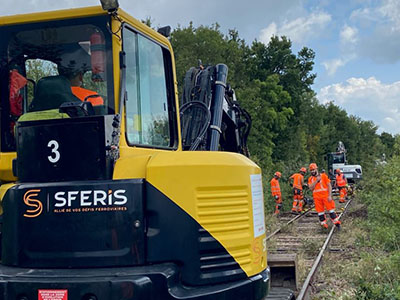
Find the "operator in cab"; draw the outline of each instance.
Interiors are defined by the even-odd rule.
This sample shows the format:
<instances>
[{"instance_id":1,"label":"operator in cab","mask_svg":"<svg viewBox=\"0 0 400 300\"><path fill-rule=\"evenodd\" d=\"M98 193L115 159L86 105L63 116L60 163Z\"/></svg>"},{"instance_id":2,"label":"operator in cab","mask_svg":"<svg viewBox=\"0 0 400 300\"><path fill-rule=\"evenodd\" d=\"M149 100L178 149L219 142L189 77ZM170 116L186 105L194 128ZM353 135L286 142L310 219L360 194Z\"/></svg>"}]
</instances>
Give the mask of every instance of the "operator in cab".
<instances>
[{"instance_id":1,"label":"operator in cab","mask_svg":"<svg viewBox=\"0 0 400 300\"><path fill-rule=\"evenodd\" d=\"M96 92L83 87L84 80L83 79L85 71L87 71L87 66L89 63L85 61L87 54L82 51L72 53L73 57L69 54L64 55L61 62L58 66L58 71L59 75L66 77L70 81L71 85L71 90L74 95L82 101L86 101L90 102L93 106L104 105L104 100Z\"/></svg>"}]
</instances>

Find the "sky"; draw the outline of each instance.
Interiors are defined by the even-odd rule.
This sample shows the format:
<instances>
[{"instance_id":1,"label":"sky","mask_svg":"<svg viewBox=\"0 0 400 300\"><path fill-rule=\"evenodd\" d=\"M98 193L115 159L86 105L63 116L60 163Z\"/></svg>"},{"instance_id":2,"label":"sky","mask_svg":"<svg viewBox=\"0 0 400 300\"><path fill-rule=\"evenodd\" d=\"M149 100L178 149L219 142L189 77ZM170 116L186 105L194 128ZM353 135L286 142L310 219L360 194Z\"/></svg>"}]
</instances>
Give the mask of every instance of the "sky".
<instances>
[{"instance_id":1,"label":"sky","mask_svg":"<svg viewBox=\"0 0 400 300\"><path fill-rule=\"evenodd\" d=\"M256 39L267 44L272 35L280 36L285 35L292 41L295 54L303 47L308 47L316 52L314 71L317 75L313 88L319 101L324 104L330 101L346 110L348 114L357 116L364 120L372 120L378 127L378 134L384 131L393 134L400 134L400 76L398 71L400 66L400 1L396 0L229 0L119 0L120 7L138 19L150 18L155 27L170 25L173 29L178 26L185 27L192 21L194 26L220 24L222 33L228 33L228 29L236 29L241 37L250 45ZM99 0L1 0L0 16L42 11L98 5Z\"/></svg>"}]
</instances>

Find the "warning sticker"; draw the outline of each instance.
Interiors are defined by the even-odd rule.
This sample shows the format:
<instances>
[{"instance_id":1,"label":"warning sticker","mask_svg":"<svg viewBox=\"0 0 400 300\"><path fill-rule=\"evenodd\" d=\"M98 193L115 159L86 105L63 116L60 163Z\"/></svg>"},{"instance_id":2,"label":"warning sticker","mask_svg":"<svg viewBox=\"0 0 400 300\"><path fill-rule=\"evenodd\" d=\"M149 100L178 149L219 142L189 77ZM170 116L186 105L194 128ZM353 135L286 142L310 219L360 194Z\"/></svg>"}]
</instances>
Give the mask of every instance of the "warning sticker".
<instances>
[{"instance_id":1,"label":"warning sticker","mask_svg":"<svg viewBox=\"0 0 400 300\"><path fill-rule=\"evenodd\" d=\"M38 290L38 300L68 300L68 290Z\"/></svg>"},{"instance_id":2,"label":"warning sticker","mask_svg":"<svg viewBox=\"0 0 400 300\"><path fill-rule=\"evenodd\" d=\"M255 238L261 235L265 234L265 225L264 204L261 174L254 174L250 176L251 188L252 197L253 211L253 216L254 236Z\"/></svg>"}]
</instances>

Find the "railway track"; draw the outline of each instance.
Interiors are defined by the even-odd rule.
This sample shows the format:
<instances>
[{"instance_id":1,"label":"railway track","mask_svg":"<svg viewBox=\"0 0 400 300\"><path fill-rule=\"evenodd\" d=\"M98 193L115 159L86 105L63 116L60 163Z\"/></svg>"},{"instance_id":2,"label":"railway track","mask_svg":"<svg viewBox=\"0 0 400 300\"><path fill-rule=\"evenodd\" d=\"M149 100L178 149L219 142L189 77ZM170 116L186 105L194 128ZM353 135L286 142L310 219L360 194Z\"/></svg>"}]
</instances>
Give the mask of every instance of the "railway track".
<instances>
[{"instance_id":1,"label":"railway track","mask_svg":"<svg viewBox=\"0 0 400 300\"><path fill-rule=\"evenodd\" d=\"M271 269L272 278L271 283L271 293L265 300L281 300L285 299L290 300L294 299L303 300L309 299L312 282L322 261L323 256L336 229L331 222L329 230L321 228L316 211L311 207L302 214L295 216L289 213L282 214L279 219L280 226L275 230L267 235L268 263ZM351 199L344 204L341 204L336 201L336 212L341 218L351 202Z\"/></svg>"}]
</instances>

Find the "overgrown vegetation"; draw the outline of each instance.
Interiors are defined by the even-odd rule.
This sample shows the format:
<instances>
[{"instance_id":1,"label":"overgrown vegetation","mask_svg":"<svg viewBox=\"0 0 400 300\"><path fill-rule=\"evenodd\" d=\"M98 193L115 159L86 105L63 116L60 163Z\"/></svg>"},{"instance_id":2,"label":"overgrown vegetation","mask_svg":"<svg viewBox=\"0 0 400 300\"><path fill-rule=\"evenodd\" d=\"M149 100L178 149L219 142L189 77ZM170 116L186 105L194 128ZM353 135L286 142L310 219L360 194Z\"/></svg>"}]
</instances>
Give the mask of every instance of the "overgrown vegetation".
<instances>
[{"instance_id":1,"label":"overgrown vegetation","mask_svg":"<svg viewBox=\"0 0 400 300\"><path fill-rule=\"evenodd\" d=\"M396 154L388 163L375 168L372 175L365 183L361 198L368 208L368 218L365 223L368 229L370 238L367 243L369 250L364 253L359 266L360 271L359 286L356 294L358 300L371 299L400 299L400 204L400 157Z\"/></svg>"},{"instance_id":2,"label":"overgrown vegetation","mask_svg":"<svg viewBox=\"0 0 400 300\"><path fill-rule=\"evenodd\" d=\"M358 203L349 212L343 223L342 230L335 238L342 251L338 253L329 253L323 260L328 262L323 266L317 284L317 289L315 299L366 300L400 300L400 250L399 246L400 232L400 200L399 196L400 182L400 157L395 155L388 163L375 168L363 182L363 190L356 195ZM334 260L335 264L329 263Z\"/></svg>"},{"instance_id":3,"label":"overgrown vegetation","mask_svg":"<svg viewBox=\"0 0 400 300\"><path fill-rule=\"evenodd\" d=\"M284 37L273 37L267 45L254 40L250 45L240 38L237 30L232 30L226 35L221 32L218 24L195 27L190 23L188 27L178 27L172 32L171 41L175 52L178 82L181 88L186 70L193 66L197 66L200 60L206 65L225 63L229 68L229 81L235 90L243 107L250 112L253 120L253 126L249 140L251 158L261 166L263 171L267 212L273 212L274 202L270 196L268 183L275 171L282 172L281 186L284 200L284 211L291 207L291 191L287 179L291 174L312 161L317 163L321 168L325 167L324 157L326 153L334 151L339 140L343 141L348 151L349 163L362 165L366 179L362 191L357 197L362 203L362 207L352 213L355 223L340 232L347 250L343 257L342 264L333 264L327 275L337 274L332 290L328 288L328 280L324 284L318 299L346 299L371 300L400 299L400 136L394 136L385 132L378 134L375 124L347 114L345 110L331 103L323 105L318 101L312 85L316 76L313 72L315 54L313 50L305 47L296 54L292 51L291 41Z\"/></svg>"},{"instance_id":4,"label":"overgrown vegetation","mask_svg":"<svg viewBox=\"0 0 400 300\"><path fill-rule=\"evenodd\" d=\"M326 168L324 158L326 153L334 151L339 140L343 141L348 151L349 163L356 163L362 165L364 169L372 168L385 152L388 159L394 152L396 142L394 137L387 133L377 134L377 128L373 123L348 114L341 108L331 103L324 105L320 104L312 87L316 75L313 71L315 52L311 49L305 47L296 54L292 51L291 41L285 37L273 37L267 45L255 40L249 45L241 38L236 30L230 30L226 35L221 32L218 24L195 27L191 24L186 27L179 27L172 31L171 40L175 53L178 83L181 90L185 73L191 66L198 66L200 59L205 66L224 62L229 68L228 80L236 91L238 98L244 108L250 112L254 124L248 142L252 159L262 167L264 179L268 211L272 212L274 203L270 196L268 182L276 170L283 173L282 183L285 208L290 207L291 191L286 179L302 166L307 166L311 161L315 162L322 168Z\"/></svg>"}]
</instances>

